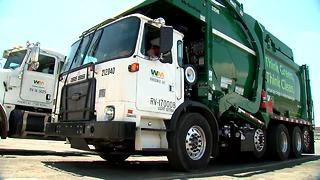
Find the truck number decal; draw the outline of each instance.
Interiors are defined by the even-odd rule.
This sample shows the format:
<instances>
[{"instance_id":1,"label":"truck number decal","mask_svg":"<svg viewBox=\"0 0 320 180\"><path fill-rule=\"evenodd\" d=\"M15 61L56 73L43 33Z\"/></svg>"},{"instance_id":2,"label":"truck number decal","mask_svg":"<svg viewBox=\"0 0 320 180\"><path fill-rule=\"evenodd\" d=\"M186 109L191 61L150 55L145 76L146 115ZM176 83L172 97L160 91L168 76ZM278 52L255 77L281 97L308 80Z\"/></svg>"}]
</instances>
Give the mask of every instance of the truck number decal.
<instances>
[{"instance_id":1,"label":"truck number decal","mask_svg":"<svg viewBox=\"0 0 320 180\"><path fill-rule=\"evenodd\" d=\"M176 106L175 102L165 100L161 99L154 98L150 98L150 104L154 106L157 106L160 111L174 112L174 111L176 107Z\"/></svg>"},{"instance_id":2,"label":"truck number decal","mask_svg":"<svg viewBox=\"0 0 320 180\"><path fill-rule=\"evenodd\" d=\"M37 88L31 88L33 87L29 88L29 91L32 92L44 94L46 94L46 90Z\"/></svg>"},{"instance_id":3,"label":"truck number decal","mask_svg":"<svg viewBox=\"0 0 320 180\"><path fill-rule=\"evenodd\" d=\"M104 69L102 71L102 76L107 76L108 75L115 74L115 67L110 68Z\"/></svg>"}]
</instances>

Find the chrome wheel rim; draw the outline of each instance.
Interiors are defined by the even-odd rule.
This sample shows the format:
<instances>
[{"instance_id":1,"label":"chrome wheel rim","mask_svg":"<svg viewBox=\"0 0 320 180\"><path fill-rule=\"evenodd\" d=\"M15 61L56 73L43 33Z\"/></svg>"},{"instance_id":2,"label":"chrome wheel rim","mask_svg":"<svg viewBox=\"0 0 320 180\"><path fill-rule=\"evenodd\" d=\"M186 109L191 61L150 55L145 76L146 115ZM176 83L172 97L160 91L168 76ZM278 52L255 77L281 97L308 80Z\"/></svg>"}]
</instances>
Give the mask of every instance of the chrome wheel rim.
<instances>
[{"instance_id":1,"label":"chrome wheel rim","mask_svg":"<svg viewBox=\"0 0 320 180\"><path fill-rule=\"evenodd\" d=\"M295 133L296 144L296 148L298 152L300 152L302 148L302 138L300 133L298 132Z\"/></svg>"},{"instance_id":2,"label":"chrome wheel rim","mask_svg":"<svg viewBox=\"0 0 320 180\"><path fill-rule=\"evenodd\" d=\"M263 131L261 129L257 129L255 132L254 137L254 141L255 149L259 152L260 152L264 149L265 143L265 137Z\"/></svg>"},{"instance_id":3,"label":"chrome wheel rim","mask_svg":"<svg viewBox=\"0 0 320 180\"><path fill-rule=\"evenodd\" d=\"M288 141L286 133L283 131L280 133L280 148L282 152L283 153L287 152L288 148Z\"/></svg>"},{"instance_id":4,"label":"chrome wheel rim","mask_svg":"<svg viewBox=\"0 0 320 180\"><path fill-rule=\"evenodd\" d=\"M193 160L199 160L203 155L205 151L206 147L206 139L205 134L202 128L198 126L192 126L188 131L185 140L186 151L189 157Z\"/></svg>"}]
</instances>

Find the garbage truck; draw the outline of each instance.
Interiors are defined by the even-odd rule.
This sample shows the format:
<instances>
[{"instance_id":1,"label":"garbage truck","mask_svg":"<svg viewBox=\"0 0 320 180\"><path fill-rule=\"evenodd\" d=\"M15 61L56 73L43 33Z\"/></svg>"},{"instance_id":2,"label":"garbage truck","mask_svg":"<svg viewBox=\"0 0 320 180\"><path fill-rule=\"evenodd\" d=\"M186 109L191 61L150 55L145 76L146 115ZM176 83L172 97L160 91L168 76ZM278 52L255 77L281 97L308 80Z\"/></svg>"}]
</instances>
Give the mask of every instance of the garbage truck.
<instances>
[{"instance_id":1,"label":"garbage truck","mask_svg":"<svg viewBox=\"0 0 320 180\"><path fill-rule=\"evenodd\" d=\"M71 47L72 51L59 78L53 120L45 126L47 135L67 137L73 148L95 151L104 159L110 162L122 162L132 154L149 155L166 155L171 166L178 170L186 171L203 168L208 164L211 158L215 159L223 152L245 152L253 157L260 158L269 153L274 159L285 160L291 157L299 158L302 153L314 153L314 125L313 107L308 66L295 64L292 50L277 38L256 20L244 12L243 5L235 0L201 0L197 1L175 0L148 0L111 19L105 21L83 32L79 39Z\"/></svg>"},{"instance_id":2,"label":"garbage truck","mask_svg":"<svg viewBox=\"0 0 320 180\"><path fill-rule=\"evenodd\" d=\"M43 137L45 136L44 132L45 124L51 120L51 115L53 104L53 100L56 80L64 61L65 56L57 52L41 48L40 47L40 43L33 43L27 42L26 47L18 46L4 51L3 57L7 59L0 71L0 128L1 138L12 137L17 137L38 136Z\"/></svg>"}]
</instances>

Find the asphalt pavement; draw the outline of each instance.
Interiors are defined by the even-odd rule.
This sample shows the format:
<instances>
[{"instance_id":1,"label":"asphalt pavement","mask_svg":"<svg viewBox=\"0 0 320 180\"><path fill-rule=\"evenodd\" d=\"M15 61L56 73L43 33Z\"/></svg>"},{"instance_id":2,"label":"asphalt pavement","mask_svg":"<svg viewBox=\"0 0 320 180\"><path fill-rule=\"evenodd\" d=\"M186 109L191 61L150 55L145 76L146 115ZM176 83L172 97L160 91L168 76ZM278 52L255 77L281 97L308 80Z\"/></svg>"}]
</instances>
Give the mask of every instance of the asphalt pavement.
<instances>
[{"instance_id":1,"label":"asphalt pavement","mask_svg":"<svg viewBox=\"0 0 320 180\"><path fill-rule=\"evenodd\" d=\"M212 160L207 169L186 173L173 171L169 166L166 157L159 157L153 156L149 157L133 156L123 163L119 164L112 164L103 160L94 153L71 149L69 144L67 144L63 141L35 140L29 139L10 139L0 140L0 179L60 179L155 179L218 179L236 179L240 178L249 179L320 179L320 140L316 141L316 147L317 153L314 155L305 155L301 158L297 159L291 159L287 161L274 161L268 160L258 161L242 156L226 159Z\"/></svg>"}]
</instances>

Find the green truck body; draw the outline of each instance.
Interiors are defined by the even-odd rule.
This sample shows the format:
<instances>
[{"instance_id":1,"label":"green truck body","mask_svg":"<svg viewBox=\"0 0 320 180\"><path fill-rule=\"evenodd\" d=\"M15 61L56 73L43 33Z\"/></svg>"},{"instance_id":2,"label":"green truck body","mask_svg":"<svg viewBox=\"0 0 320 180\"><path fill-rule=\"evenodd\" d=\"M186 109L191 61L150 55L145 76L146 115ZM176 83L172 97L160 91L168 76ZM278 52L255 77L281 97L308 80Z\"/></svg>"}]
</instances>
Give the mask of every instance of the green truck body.
<instances>
[{"instance_id":1,"label":"green truck body","mask_svg":"<svg viewBox=\"0 0 320 180\"><path fill-rule=\"evenodd\" d=\"M306 120L312 124L313 118L313 111L312 98L310 88L308 67L306 65L300 66L295 63L292 50L269 32L256 20L249 15L243 12L243 5L234 0L222 1L212 1L202 0L198 1L176 0L167 0L161 1L153 0L149 0L127 11L118 17L134 13L141 13L151 18L162 17L168 22L177 21L183 25L185 21L189 21L198 26L193 26L194 29L198 28L203 34L198 36L202 36L203 44L205 51L202 55L204 59L200 66L204 73L199 74L200 78L198 84L197 95L200 101L217 110L222 114L226 112L231 107L240 107L252 114L261 113L267 127L270 117L265 114L266 110L260 108L261 94L262 90L266 90L269 96L268 101L272 101L273 113L287 117ZM187 14L188 19L184 19L184 14ZM221 91L225 96L220 98Z\"/></svg>"}]
</instances>

